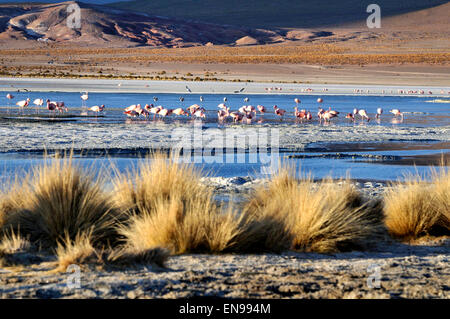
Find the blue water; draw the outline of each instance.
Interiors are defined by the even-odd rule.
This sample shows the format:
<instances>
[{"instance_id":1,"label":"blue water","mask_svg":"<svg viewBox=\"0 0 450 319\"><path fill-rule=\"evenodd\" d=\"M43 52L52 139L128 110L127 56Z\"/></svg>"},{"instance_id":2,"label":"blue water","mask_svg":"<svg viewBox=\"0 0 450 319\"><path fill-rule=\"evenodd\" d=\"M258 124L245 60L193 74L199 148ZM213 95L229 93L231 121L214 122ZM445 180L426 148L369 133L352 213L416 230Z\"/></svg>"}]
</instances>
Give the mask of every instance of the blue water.
<instances>
[{"instance_id":1,"label":"blue water","mask_svg":"<svg viewBox=\"0 0 450 319\"><path fill-rule=\"evenodd\" d=\"M325 109L331 107L341 113L338 119L334 119L332 125L360 125L362 122L351 123L344 118L346 113L352 112L354 108L366 109L372 118L378 107L382 107L385 111L380 121L373 120L363 125L377 125L415 127L434 127L450 125L450 103L427 103L435 97L389 96L324 96L316 95L298 96L302 100L298 108L310 110L314 115L314 122L306 124L297 123L293 115L294 95L223 95L213 94L203 95L205 101L200 103L200 94L168 94L90 93L87 106L106 104L106 108L101 117L81 117L82 105L79 93L68 93L16 92L12 103L28 98L32 101L37 98L64 101L69 108L69 114L77 116L74 120L83 123L121 123L130 122L123 113L123 109L132 104L148 104L161 105L167 108L187 107L193 104L199 104L207 110L207 117L204 127L221 127L222 124L217 123L217 105L223 102L225 96L228 100L226 104L235 110L245 104L266 106L269 112L263 116L258 115L256 124L261 123L290 123L294 125L318 125L315 115L319 106L316 98L321 97L325 100L321 106ZM407 173L427 174L429 170L427 166L392 165L388 162L382 163L378 160L369 160L362 158L330 158L312 157L308 158L291 160L306 173L310 173L317 178L330 176L338 178L350 174L351 178L360 179L393 180L400 179ZM205 157L197 166L212 175L227 177L254 175L255 177L262 176L269 168L259 160L254 164L249 161L225 163L218 157ZM43 163L42 155L35 155L28 153L9 153L0 155L0 180L9 180L19 172L27 172L34 166ZM111 164L123 171L137 165L139 159L131 155L127 157L98 158L92 157L75 158L76 162L84 166L103 167L111 171ZM14 117L24 114L44 114L53 117L44 107L38 110L33 107L23 110L8 105L8 100L3 95L0 99L0 117ZM441 152L448 153L450 150L438 150L351 152L350 153L392 156L401 156L424 155ZM290 112L282 122L272 112L273 104ZM387 112L392 108L398 108L405 114L403 122L393 122L393 115ZM192 119L185 117L179 118L172 116L157 121L170 122L176 121L189 126ZM149 119L136 119L131 122L144 125L151 125L154 120L151 116ZM292 153L280 154L281 159ZM248 103L243 102L244 97L251 99ZM179 100L180 96L184 96L184 103ZM159 98L156 103L153 99L154 95ZM303 153L309 155L319 155L315 153Z\"/></svg>"},{"instance_id":2,"label":"blue water","mask_svg":"<svg viewBox=\"0 0 450 319\"><path fill-rule=\"evenodd\" d=\"M107 105L102 117L89 120L95 122L121 122L127 119L122 110L132 104L148 104L161 105L166 108L173 109L180 107L185 108L193 104L199 104L207 110L206 125L217 125L217 105L223 102L224 96L229 100L225 103L235 111L243 105L249 104L255 107L259 104L264 105L269 111L263 116L258 116L255 123L280 122L277 116L273 115L273 104L289 112L283 121L288 122L294 122L293 109L295 105L293 100L295 96L289 95L221 95L213 94L203 95L205 102L200 102L200 94L188 94L184 95L170 94L114 93L90 93L86 106ZM317 112L319 106L325 109L329 107L340 112L340 117L332 121L336 123L349 126L349 122L345 118L345 114L352 112L354 108L365 109L373 118L378 107L383 108L384 112L380 121L372 121L367 125L389 125L393 124L407 126L437 126L450 125L450 103L428 103L436 98L428 96L419 97L407 96L331 96L308 95L299 97L301 102L298 109L306 109L311 111L315 121ZM15 97L8 109L8 101L5 96L0 98L0 116L7 114L11 116L26 113L32 114L36 113L36 109L32 107L24 111L11 107L18 101L28 98L32 101L37 98L49 99L53 101L64 101L69 108L69 114L80 115L82 110L82 103L79 93L70 93L52 92L48 93L32 92L12 93ZM404 122L393 121L393 116L388 111L393 108L400 109L404 114ZM169 122L173 121L188 122L190 118L172 116L163 120ZM317 97L321 97L325 100L320 106L317 102ZM41 108L39 114L50 114L45 108ZM248 103L243 102L244 97L251 99ZM159 99L156 103L152 100L155 96ZM180 102L179 97L184 97L184 102ZM143 122L151 121L153 117Z\"/></svg>"}]
</instances>

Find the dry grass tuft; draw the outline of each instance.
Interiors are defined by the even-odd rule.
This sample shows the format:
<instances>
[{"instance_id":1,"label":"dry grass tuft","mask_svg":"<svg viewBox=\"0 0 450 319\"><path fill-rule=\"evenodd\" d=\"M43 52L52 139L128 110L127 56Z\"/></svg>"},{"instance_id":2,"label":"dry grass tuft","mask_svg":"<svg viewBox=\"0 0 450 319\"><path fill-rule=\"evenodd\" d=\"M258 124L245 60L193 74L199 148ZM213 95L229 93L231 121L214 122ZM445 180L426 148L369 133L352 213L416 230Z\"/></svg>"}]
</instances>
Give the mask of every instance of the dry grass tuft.
<instances>
[{"instance_id":1,"label":"dry grass tuft","mask_svg":"<svg viewBox=\"0 0 450 319\"><path fill-rule=\"evenodd\" d=\"M177 158L168 158L161 154L155 154L148 160L141 162L133 182L127 176L119 175L115 183L115 199L117 204L124 208L128 207L129 221L123 225L119 227L120 234L126 238L126 247L132 250L143 251L160 247L168 248L173 254L195 252L219 253L230 249L235 244L234 240L239 232L240 219L231 209L225 212L213 201L213 191L200 183L200 174L193 166L176 163Z\"/></svg>"},{"instance_id":2,"label":"dry grass tuft","mask_svg":"<svg viewBox=\"0 0 450 319\"><path fill-rule=\"evenodd\" d=\"M309 178L302 177L299 181L295 177L295 169L291 167L285 167L270 182L268 186L257 189L246 204L244 210L247 219L251 221L246 232L247 237L262 237L266 249L278 251L284 247L299 251L325 253L343 251L354 249L362 249L375 237L382 232L382 215L378 206L373 204L364 204L360 195L347 181L340 186L338 186L330 180L324 180L316 184ZM252 225L256 223L261 228L267 228L270 235L261 234L257 228ZM259 241L255 241L256 246Z\"/></svg>"},{"instance_id":3,"label":"dry grass tuft","mask_svg":"<svg viewBox=\"0 0 450 319\"><path fill-rule=\"evenodd\" d=\"M110 200L102 190L103 186L101 180L94 180L92 176L94 173L73 165L72 156L68 157L49 160L44 164L34 169L31 174L25 177L21 183L16 182L10 193L6 195L6 200L2 210L5 221L4 228L18 230L23 234L30 237L31 241L38 242L45 248L54 248L68 236L73 241L79 233L91 233L93 245L102 245L110 241L115 241L116 234L113 226L118 217L118 213L113 209Z\"/></svg>"},{"instance_id":4,"label":"dry grass tuft","mask_svg":"<svg viewBox=\"0 0 450 319\"><path fill-rule=\"evenodd\" d=\"M62 242L58 242L58 245L55 251L58 261L58 266L56 270L57 271L65 272L70 265L80 265L88 263L95 263L100 261L100 257L92 245L92 233L78 233L73 240L68 233L65 238Z\"/></svg>"},{"instance_id":5,"label":"dry grass tuft","mask_svg":"<svg viewBox=\"0 0 450 319\"><path fill-rule=\"evenodd\" d=\"M168 158L167 156L161 153L154 153L148 158L140 162L138 168L125 174L118 173L113 182L114 186L114 201L119 208L135 214L150 211L155 207L156 202L169 200L175 196L184 202L189 200L194 196L204 193L208 188L199 182L201 174L193 166L177 162L177 157Z\"/></svg>"},{"instance_id":6,"label":"dry grass tuft","mask_svg":"<svg viewBox=\"0 0 450 319\"><path fill-rule=\"evenodd\" d=\"M392 236L406 241L416 239L422 237L448 235L450 234L450 174L443 165L440 174L432 170L431 182L426 181L425 179L419 176L408 176L406 182L394 186L385 193L384 201L386 218L386 226L389 232Z\"/></svg>"},{"instance_id":7,"label":"dry grass tuft","mask_svg":"<svg viewBox=\"0 0 450 319\"><path fill-rule=\"evenodd\" d=\"M28 251L32 246L29 240L28 239L21 236L20 233L16 233L12 231L4 235L0 243L0 250L10 254L15 254L13 253Z\"/></svg>"},{"instance_id":8,"label":"dry grass tuft","mask_svg":"<svg viewBox=\"0 0 450 319\"><path fill-rule=\"evenodd\" d=\"M238 216L232 212L224 212L210 199L214 194L210 193L192 194L190 198L181 199L174 197L170 199L157 201L152 209L148 211L144 211L137 215L131 215L128 225L120 227L119 231L126 239L126 246L133 250L143 251L159 247L168 248L173 254L194 253L220 253L231 249L235 244L235 238L240 232Z\"/></svg>"}]
</instances>

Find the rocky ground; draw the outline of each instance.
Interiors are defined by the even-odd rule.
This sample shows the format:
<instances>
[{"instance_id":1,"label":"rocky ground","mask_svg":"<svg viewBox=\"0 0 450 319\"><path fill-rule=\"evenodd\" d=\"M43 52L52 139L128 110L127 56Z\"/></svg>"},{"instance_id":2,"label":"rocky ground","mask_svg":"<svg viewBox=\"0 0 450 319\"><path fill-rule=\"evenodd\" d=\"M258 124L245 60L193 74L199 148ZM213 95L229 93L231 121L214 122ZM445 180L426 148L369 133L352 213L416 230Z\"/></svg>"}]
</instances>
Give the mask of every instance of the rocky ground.
<instances>
[{"instance_id":1,"label":"rocky ground","mask_svg":"<svg viewBox=\"0 0 450 319\"><path fill-rule=\"evenodd\" d=\"M142 267L131 269L85 268L80 271L80 288L69 287L67 283L74 283L72 274L49 272L55 267L51 260L24 269L16 268L8 268L0 269L0 298L181 298L207 296L233 298L450 298L450 270L448 266L450 259L450 241L447 239L419 245L405 245L396 243L384 244L372 252L356 252L327 255L288 252L280 255L267 254L257 255L188 255L171 257L167 263L167 268Z\"/></svg>"}]
</instances>

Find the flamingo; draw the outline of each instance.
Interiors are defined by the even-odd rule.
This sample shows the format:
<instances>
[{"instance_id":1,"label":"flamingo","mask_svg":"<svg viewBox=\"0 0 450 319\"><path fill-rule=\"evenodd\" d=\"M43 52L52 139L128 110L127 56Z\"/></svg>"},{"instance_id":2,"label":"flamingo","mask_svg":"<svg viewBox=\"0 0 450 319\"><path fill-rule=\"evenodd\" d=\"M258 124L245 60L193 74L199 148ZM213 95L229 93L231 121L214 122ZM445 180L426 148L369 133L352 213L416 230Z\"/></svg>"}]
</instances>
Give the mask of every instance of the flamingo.
<instances>
[{"instance_id":1,"label":"flamingo","mask_svg":"<svg viewBox=\"0 0 450 319\"><path fill-rule=\"evenodd\" d=\"M353 113L348 113L345 117L346 119L350 119L352 121L356 120L355 119L355 117Z\"/></svg>"},{"instance_id":2,"label":"flamingo","mask_svg":"<svg viewBox=\"0 0 450 319\"><path fill-rule=\"evenodd\" d=\"M188 115L185 110L181 108L178 108L174 110L173 109L172 113L178 116L187 115Z\"/></svg>"},{"instance_id":3,"label":"flamingo","mask_svg":"<svg viewBox=\"0 0 450 319\"><path fill-rule=\"evenodd\" d=\"M10 102L11 100L15 98L14 97L13 95L8 93L6 96L6 97L8 100L8 107L7 111L9 114L9 110Z\"/></svg>"},{"instance_id":4,"label":"flamingo","mask_svg":"<svg viewBox=\"0 0 450 319\"><path fill-rule=\"evenodd\" d=\"M379 119L383 112L383 109L381 108L377 108L377 111L376 118Z\"/></svg>"},{"instance_id":5,"label":"flamingo","mask_svg":"<svg viewBox=\"0 0 450 319\"><path fill-rule=\"evenodd\" d=\"M262 105L257 105L257 108L260 113L263 114L266 112L266 108Z\"/></svg>"},{"instance_id":6,"label":"flamingo","mask_svg":"<svg viewBox=\"0 0 450 319\"><path fill-rule=\"evenodd\" d=\"M67 107L65 107L65 103L64 102L60 102L50 101L48 98L47 100L47 108L52 111L57 110L62 113L65 110L67 113Z\"/></svg>"},{"instance_id":7,"label":"flamingo","mask_svg":"<svg viewBox=\"0 0 450 319\"><path fill-rule=\"evenodd\" d=\"M235 123L241 120L242 120L243 116L243 114L238 112L232 112L228 115L232 118L233 118L233 122Z\"/></svg>"},{"instance_id":8,"label":"flamingo","mask_svg":"<svg viewBox=\"0 0 450 319\"><path fill-rule=\"evenodd\" d=\"M370 119L366 111L366 110L363 109L358 111L358 116L359 114L364 121L364 118L368 119L367 120L368 123L370 120Z\"/></svg>"},{"instance_id":9,"label":"flamingo","mask_svg":"<svg viewBox=\"0 0 450 319\"><path fill-rule=\"evenodd\" d=\"M195 113L201 108L198 104L194 104L190 106L186 109L191 113L189 114L194 115L194 113Z\"/></svg>"},{"instance_id":10,"label":"flamingo","mask_svg":"<svg viewBox=\"0 0 450 319\"><path fill-rule=\"evenodd\" d=\"M329 111L325 111L322 117L325 121L329 123L330 122L332 118L337 117L338 117L338 115Z\"/></svg>"},{"instance_id":11,"label":"flamingo","mask_svg":"<svg viewBox=\"0 0 450 319\"><path fill-rule=\"evenodd\" d=\"M298 107L295 107L294 110L295 110L294 112L294 116L300 119L302 119L306 118L306 110L304 110L298 111Z\"/></svg>"},{"instance_id":12,"label":"flamingo","mask_svg":"<svg viewBox=\"0 0 450 319\"><path fill-rule=\"evenodd\" d=\"M136 110L137 106L138 105L131 105L123 110L125 111L123 112L128 112Z\"/></svg>"},{"instance_id":13,"label":"flamingo","mask_svg":"<svg viewBox=\"0 0 450 319\"><path fill-rule=\"evenodd\" d=\"M206 116L204 112L204 109L200 109L196 111L193 115L194 117L199 118L206 118Z\"/></svg>"},{"instance_id":14,"label":"flamingo","mask_svg":"<svg viewBox=\"0 0 450 319\"><path fill-rule=\"evenodd\" d=\"M135 110L131 110L129 111L124 111L124 115L125 114L129 117L130 117L134 118L139 116L139 112L138 114Z\"/></svg>"},{"instance_id":15,"label":"flamingo","mask_svg":"<svg viewBox=\"0 0 450 319\"><path fill-rule=\"evenodd\" d=\"M48 98L46 101L47 105L47 109L50 111L52 111L52 112L56 110L57 107L56 102L51 102Z\"/></svg>"},{"instance_id":16,"label":"flamingo","mask_svg":"<svg viewBox=\"0 0 450 319\"><path fill-rule=\"evenodd\" d=\"M28 106L30 102L30 99L28 98L25 100L23 100L16 103L16 105L23 108Z\"/></svg>"},{"instance_id":17,"label":"flamingo","mask_svg":"<svg viewBox=\"0 0 450 319\"><path fill-rule=\"evenodd\" d=\"M221 109L225 110L227 108L225 104L226 103L222 103L218 105L218 108Z\"/></svg>"},{"instance_id":18,"label":"flamingo","mask_svg":"<svg viewBox=\"0 0 450 319\"><path fill-rule=\"evenodd\" d=\"M243 114L244 114L248 111L246 111L247 107L246 106L242 106L242 107L238 109L239 112Z\"/></svg>"},{"instance_id":19,"label":"flamingo","mask_svg":"<svg viewBox=\"0 0 450 319\"><path fill-rule=\"evenodd\" d=\"M156 106L158 107L154 107L150 108L149 112L155 115L154 116L153 118L155 119L156 115L160 112L161 109L162 111L162 107L160 106Z\"/></svg>"},{"instance_id":20,"label":"flamingo","mask_svg":"<svg viewBox=\"0 0 450 319\"><path fill-rule=\"evenodd\" d=\"M245 119L247 123L247 124L251 124L253 117L253 116L252 112L246 112L248 113L244 114L242 121L243 120Z\"/></svg>"},{"instance_id":21,"label":"flamingo","mask_svg":"<svg viewBox=\"0 0 450 319\"><path fill-rule=\"evenodd\" d=\"M322 103L323 101L323 99L322 98L318 98L317 101L318 103Z\"/></svg>"},{"instance_id":22,"label":"flamingo","mask_svg":"<svg viewBox=\"0 0 450 319\"><path fill-rule=\"evenodd\" d=\"M245 103L249 102L250 99L247 97L245 99L244 97L244 102L247 102Z\"/></svg>"},{"instance_id":23,"label":"flamingo","mask_svg":"<svg viewBox=\"0 0 450 319\"><path fill-rule=\"evenodd\" d=\"M393 117L401 116L402 120L403 118L403 113L398 109L393 109L389 111L391 113L395 116Z\"/></svg>"},{"instance_id":24,"label":"flamingo","mask_svg":"<svg viewBox=\"0 0 450 319\"><path fill-rule=\"evenodd\" d=\"M34 106L35 104L39 113L39 107L43 105L44 104L44 100L42 99L35 99L33 102Z\"/></svg>"},{"instance_id":25,"label":"flamingo","mask_svg":"<svg viewBox=\"0 0 450 319\"><path fill-rule=\"evenodd\" d=\"M295 97L294 102L295 102L297 107L299 106L297 105L301 103L300 99L296 98Z\"/></svg>"},{"instance_id":26,"label":"flamingo","mask_svg":"<svg viewBox=\"0 0 450 319\"><path fill-rule=\"evenodd\" d=\"M90 108L88 109L91 111L95 113L96 113L96 118L101 111L102 113L105 107L105 105L100 105L102 106L93 106Z\"/></svg>"},{"instance_id":27,"label":"flamingo","mask_svg":"<svg viewBox=\"0 0 450 319\"><path fill-rule=\"evenodd\" d=\"M287 112L283 109L281 109L276 105L273 107L276 115L280 116L280 121L285 114Z\"/></svg>"},{"instance_id":28,"label":"flamingo","mask_svg":"<svg viewBox=\"0 0 450 319\"><path fill-rule=\"evenodd\" d=\"M44 100L42 99L35 99L33 102L34 105L38 106L42 106L44 104Z\"/></svg>"},{"instance_id":29,"label":"flamingo","mask_svg":"<svg viewBox=\"0 0 450 319\"><path fill-rule=\"evenodd\" d=\"M163 117L165 117L171 115L172 111L172 110L167 109L163 108L158 112L158 116L159 115Z\"/></svg>"},{"instance_id":30,"label":"flamingo","mask_svg":"<svg viewBox=\"0 0 450 319\"><path fill-rule=\"evenodd\" d=\"M223 122L229 114L228 111L222 109L218 111L218 120L221 122Z\"/></svg>"},{"instance_id":31,"label":"flamingo","mask_svg":"<svg viewBox=\"0 0 450 319\"><path fill-rule=\"evenodd\" d=\"M337 117L338 114L341 114L339 112L331 109L331 107L328 108L330 109L326 112L332 113L331 114L335 116L333 117Z\"/></svg>"},{"instance_id":32,"label":"flamingo","mask_svg":"<svg viewBox=\"0 0 450 319\"><path fill-rule=\"evenodd\" d=\"M80 98L81 98L83 102L82 103L82 107L85 107L86 106L86 102L89 98L88 92L83 92L85 93L81 95Z\"/></svg>"}]
</instances>

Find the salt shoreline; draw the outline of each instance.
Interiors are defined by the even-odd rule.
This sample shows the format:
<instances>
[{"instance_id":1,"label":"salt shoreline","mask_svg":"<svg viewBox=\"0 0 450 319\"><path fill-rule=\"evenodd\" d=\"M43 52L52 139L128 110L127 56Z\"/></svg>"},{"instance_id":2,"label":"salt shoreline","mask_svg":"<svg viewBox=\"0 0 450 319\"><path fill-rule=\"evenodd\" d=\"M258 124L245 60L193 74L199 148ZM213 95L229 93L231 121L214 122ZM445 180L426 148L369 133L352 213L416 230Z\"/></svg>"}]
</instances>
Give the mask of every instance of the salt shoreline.
<instances>
[{"instance_id":1,"label":"salt shoreline","mask_svg":"<svg viewBox=\"0 0 450 319\"><path fill-rule=\"evenodd\" d=\"M88 91L92 93L162 93L189 94L186 85L195 94L269 94L265 89L270 88L281 88L281 90L271 90L270 94L303 95L354 95L383 96L419 96L432 99L436 97L450 97L450 86L398 86L364 85L326 84L304 84L261 82L226 82L204 81L200 82L184 81L126 80L83 79L7 78L0 78L0 91L7 92L13 92L19 89L24 90L46 92L79 92ZM398 90L424 90L427 94L398 94ZM302 89L313 89L313 92L302 92ZM354 93L355 88L364 91L361 93ZM233 93L242 89L246 89L240 93ZM325 87L328 91L322 91ZM433 94L427 93L432 90Z\"/></svg>"}]
</instances>

